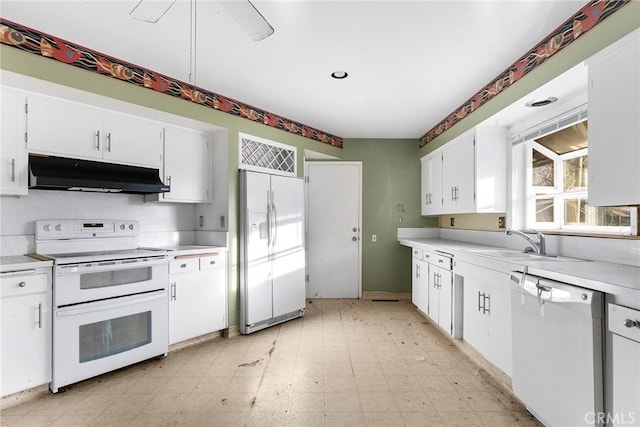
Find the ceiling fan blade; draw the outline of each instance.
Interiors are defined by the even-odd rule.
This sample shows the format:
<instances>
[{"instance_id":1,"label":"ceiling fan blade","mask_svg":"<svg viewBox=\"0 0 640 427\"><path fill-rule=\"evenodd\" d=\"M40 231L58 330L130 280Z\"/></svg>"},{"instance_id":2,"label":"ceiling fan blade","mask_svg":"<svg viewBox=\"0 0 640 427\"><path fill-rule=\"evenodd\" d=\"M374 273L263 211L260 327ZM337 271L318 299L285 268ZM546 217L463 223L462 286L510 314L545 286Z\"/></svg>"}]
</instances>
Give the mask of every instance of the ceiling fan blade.
<instances>
[{"instance_id":1,"label":"ceiling fan blade","mask_svg":"<svg viewBox=\"0 0 640 427\"><path fill-rule=\"evenodd\" d=\"M140 0L134 8L130 11L129 15L134 19L149 23L157 23L172 6L177 0Z\"/></svg>"},{"instance_id":2,"label":"ceiling fan blade","mask_svg":"<svg viewBox=\"0 0 640 427\"><path fill-rule=\"evenodd\" d=\"M222 5L242 29L255 41L259 41L268 37L274 33L274 29L252 3L248 0L224 0L220 2Z\"/></svg>"}]
</instances>

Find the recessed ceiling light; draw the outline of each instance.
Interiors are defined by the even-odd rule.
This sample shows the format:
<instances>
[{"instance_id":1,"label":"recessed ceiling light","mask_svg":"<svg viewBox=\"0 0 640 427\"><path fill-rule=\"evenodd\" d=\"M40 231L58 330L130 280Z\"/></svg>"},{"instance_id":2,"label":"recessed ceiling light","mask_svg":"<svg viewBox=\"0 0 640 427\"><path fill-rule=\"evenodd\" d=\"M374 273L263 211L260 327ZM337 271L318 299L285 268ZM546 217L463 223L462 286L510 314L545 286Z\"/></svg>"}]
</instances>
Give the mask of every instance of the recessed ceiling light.
<instances>
[{"instance_id":1,"label":"recessed ceiling light","mask_svg":"<svg viewBox=\"0 0 640 427\"><path fill-rule=\"evenodd\" d=\"M542 99L538 99L530 101L525 104L528 107L540 107L548 105L557 101L559 99L556 97L549 97Z\"/></svg>"},{"instance_id":2,"label":"recessed ceiling light","mask_svg":"<svg viewBox=\"0 0 640 427\"><path fill-rule=\"evenodd\" d=\"M331 77L335 79L345 79L348 75L349 74L345 71L335 71L331 73Z\"/></svg>"}]
</instances>

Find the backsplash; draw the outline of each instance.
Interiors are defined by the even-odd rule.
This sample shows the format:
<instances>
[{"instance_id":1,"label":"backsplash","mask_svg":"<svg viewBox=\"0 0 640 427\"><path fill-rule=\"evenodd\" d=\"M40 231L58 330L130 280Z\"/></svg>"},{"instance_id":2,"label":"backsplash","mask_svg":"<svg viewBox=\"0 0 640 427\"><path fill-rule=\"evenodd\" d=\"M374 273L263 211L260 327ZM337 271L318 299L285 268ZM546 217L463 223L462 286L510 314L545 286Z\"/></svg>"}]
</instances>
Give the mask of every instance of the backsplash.
<instances>
[{"instance_id":1,"label":"backsplash","mask_svg":"<svg viewBox=\"0 0 640 427\"><path fill-rule=\"evenodd\" d=\"M0 197L0 215L2 219L0 226L0 253L4 256L28 253L34 251L34 221L50 219L130 219L140 221L141 237L141 244L145 246L154 246L178 244L193 244L195 240L195 204L161 203L145 203L143 196L127 194L111 194L64 191L29 190L29 196L19 197Z\"/></svg>"}]
</instances>

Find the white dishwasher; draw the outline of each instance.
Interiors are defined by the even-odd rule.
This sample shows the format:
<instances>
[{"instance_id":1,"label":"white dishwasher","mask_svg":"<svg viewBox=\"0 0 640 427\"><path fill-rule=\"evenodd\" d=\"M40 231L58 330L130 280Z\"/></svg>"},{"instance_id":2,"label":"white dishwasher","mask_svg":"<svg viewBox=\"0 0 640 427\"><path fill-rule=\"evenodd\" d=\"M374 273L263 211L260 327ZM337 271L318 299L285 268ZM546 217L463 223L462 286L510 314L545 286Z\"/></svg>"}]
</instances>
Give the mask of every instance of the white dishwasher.
<instances>
[{"instance_id":1,"label":"white dishwasher","mask_svg":"<svg viewBox=\"0 0 640 427\"><path fill-rule=\"evenodd\" d=\"M513 272L510 276L512 305L513 366L512 379L513 393L523 401L529 411L546 426L568 426L601 425L595 415L603 411L602 339L603 329L603 297L602 293L520 272Z\"/></svg>"}]
</instances>

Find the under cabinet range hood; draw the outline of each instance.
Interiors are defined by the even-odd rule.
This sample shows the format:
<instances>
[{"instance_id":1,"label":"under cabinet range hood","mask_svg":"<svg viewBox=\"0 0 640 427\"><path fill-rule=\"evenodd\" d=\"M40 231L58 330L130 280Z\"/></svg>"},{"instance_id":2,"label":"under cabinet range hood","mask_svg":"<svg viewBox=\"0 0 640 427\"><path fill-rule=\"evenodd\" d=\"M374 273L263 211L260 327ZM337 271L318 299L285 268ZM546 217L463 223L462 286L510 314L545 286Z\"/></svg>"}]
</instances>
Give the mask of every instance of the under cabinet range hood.
<instances>
[{"instance_id":1,"label":"under cabinet range hood","mask_svg":"<svg viewBox=\"0 0 640 427\"><path fill-rule=\"evenodd\" d=\"M61 157L29 154L29 189L66 190L97 192L112 192L136 194L149 194L169 192L171 188L160 180L158 169L67 158Z\"/></svg>"}]
</instances>

